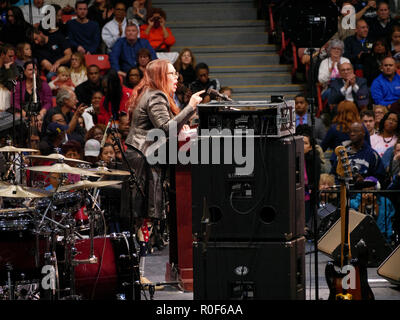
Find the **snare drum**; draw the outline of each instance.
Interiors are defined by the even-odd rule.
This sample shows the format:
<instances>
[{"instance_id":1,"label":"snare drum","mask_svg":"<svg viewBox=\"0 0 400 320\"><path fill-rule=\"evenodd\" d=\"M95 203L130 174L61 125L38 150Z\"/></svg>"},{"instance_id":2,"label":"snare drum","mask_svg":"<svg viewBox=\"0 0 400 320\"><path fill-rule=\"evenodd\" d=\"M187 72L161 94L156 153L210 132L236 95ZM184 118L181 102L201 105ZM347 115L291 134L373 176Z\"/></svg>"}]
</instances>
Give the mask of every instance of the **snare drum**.
<instances>
[{"instance_id":1,"label":"snare drum","mask_svg":"<svg viewBox=\"0 0 400 320\"><path fill-rule=\"evenodd\" d=\"M128 239L123 237L121 233L114 236L98 237L94 238L94 254L97 258L97 263L93 264L80 264L75 267L75 283L76 293L82 296L84 300L101 299L116 299L117 294L122 293L128 289L123 287L123 282L131 282L129 268L129 260ZM77 240L75 244L78 253L75 257L76 260L81 260L88 259L90 254L90 239L85 239L81 240Z\"/></svg>"}]
</instances>

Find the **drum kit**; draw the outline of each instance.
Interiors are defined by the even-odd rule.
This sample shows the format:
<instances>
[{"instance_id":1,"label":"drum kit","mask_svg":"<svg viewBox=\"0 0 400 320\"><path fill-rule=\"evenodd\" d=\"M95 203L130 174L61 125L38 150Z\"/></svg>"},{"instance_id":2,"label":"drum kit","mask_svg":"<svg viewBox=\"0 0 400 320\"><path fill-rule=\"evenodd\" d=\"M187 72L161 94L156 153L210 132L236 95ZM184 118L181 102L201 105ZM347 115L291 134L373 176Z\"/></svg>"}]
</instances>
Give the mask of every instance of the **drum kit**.
<instances>
[{"instance_id":1,"label":"drum kit","mask_svg":"<svg viewBox=\"0 0 400 320\"><path fill-rule=\"evenodd\" d=\"M131 175L128 171L110 169L104 166L89 169L89 162L68 158L56 153L45 156L41 155L23 155L23 153L35 153L35 149L7 146L0 149L1 153L7 155L8 160L7 165L8 169L0 185L0 300L70 300L93 299L134 299L139 281L138 256L138 247L133 235L129 232L114 233L108 234L99 194L101 188L120 185L124 176ZM27 170L31 173L49 173L57 181L46 188L29 187L17 182L19 177L27 177ZM25 159L51 161L52 165L26 166ZM74 183L68 183L69 175L80 175L80 180ZM107 180L118 176L122 180Z\"/></svg>"}]
</instances>

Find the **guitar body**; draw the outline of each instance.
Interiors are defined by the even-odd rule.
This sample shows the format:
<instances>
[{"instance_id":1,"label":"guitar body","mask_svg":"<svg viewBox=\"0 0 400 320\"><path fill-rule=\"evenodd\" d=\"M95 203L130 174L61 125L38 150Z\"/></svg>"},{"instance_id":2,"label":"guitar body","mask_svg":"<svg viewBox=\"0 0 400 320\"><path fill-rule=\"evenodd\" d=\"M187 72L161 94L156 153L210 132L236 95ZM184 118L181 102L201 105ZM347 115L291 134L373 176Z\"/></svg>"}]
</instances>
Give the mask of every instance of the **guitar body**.
<instances>
[{"instance_id":1,"label":"guitar body","mask_svg":"<svg viewBox=\"0 0 400 320\"><path fill-rule=\"evenodd\" d=\"M351 288L347 289L343 288L343 279L349 274L343 272L337 271L333 262L328 262L325 269L325 276L328 287L330 292L328 300L374 300L374 295L368 283L367 270L359 265L358 261L355 259L353 259L350 264L354 267L355 271L355 288Z\"/></svg>"}]
</instances>

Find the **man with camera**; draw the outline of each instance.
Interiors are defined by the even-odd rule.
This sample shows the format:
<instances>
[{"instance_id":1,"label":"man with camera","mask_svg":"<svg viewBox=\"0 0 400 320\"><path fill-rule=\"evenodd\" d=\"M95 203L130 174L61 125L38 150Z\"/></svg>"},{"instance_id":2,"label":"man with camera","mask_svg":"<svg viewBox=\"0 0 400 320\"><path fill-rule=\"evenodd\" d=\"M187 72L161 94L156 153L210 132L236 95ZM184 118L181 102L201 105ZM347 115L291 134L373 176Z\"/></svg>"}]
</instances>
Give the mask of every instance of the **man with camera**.
<instances>
[{"instance_id":1,"label":"man with camera","mask_svg":"<svg viewBox=\"0 0 400 320\"><path fill-rule=\"evenodd\" d=\"M147 24L142 25L140 28L141 34L141 38L148 40L156 52L170 52L170 47L174 45L176 40L169 28L165 26L166 18L166 13L162 9L158 8L152 8L147 17Z\"/></svg>"}]
</instances>

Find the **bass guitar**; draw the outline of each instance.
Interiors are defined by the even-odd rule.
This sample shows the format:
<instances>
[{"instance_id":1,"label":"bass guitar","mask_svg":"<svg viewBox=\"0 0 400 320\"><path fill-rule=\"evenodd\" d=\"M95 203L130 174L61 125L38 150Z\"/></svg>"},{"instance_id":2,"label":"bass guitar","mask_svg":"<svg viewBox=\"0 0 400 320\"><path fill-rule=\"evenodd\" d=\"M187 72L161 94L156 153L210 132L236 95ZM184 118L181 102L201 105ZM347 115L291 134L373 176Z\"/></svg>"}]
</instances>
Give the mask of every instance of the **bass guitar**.
<instances>
[{"instance_id":1,"label":"bass guitar","mask_svg":"<svg viewBox=\"0 0 400 320\"><path fill-rule=\"evenodd\" d=\"M348 198L349 182L352 178L352 174L347 152L344 146L339 146L334 150L338 160L336 171L340 181L340 203L341 225L341 249L340 270L338 271L334 262L328 262L325 271L325 277L330 292L328 300L374 300L374 295L368 283L368 278L366 266L367 256L367 251L364 243L361 242L357 244L359 251L362 254L358 257L352 257L351 251L349 225L349 203Z\"/></svg>"}]
</instances>

